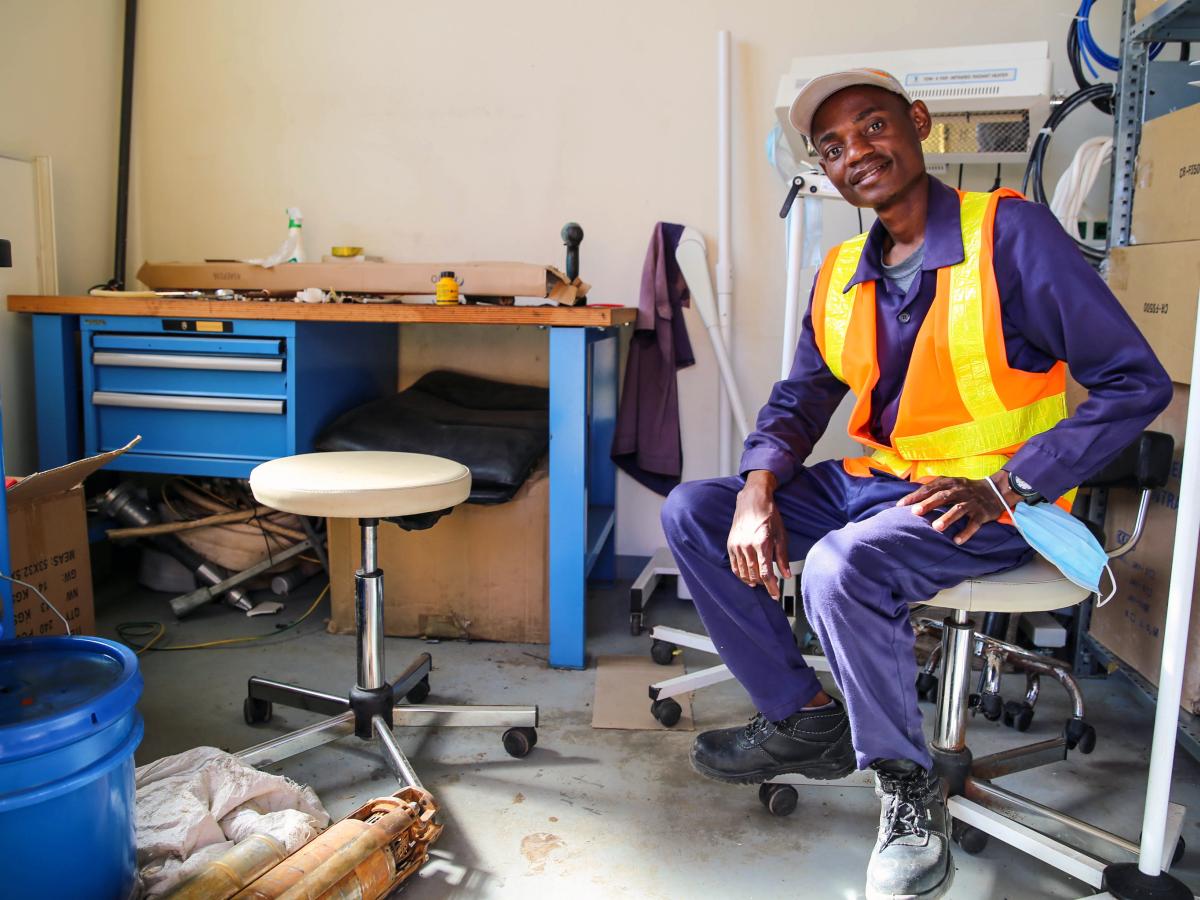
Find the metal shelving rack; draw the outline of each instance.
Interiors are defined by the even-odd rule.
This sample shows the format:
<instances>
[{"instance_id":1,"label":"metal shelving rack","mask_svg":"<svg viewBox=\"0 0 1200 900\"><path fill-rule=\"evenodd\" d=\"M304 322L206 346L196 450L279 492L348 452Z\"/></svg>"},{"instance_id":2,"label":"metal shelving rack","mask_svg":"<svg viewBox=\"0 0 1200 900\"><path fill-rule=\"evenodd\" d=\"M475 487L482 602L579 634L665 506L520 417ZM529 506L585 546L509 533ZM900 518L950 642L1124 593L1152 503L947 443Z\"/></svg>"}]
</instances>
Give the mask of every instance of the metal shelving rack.
<instances>
[{"instance_id":1,"label":"metal shelving rack","mask_svg":"<svg viewBox=\"0 0 1200 900\"><path fill-rule=\"evenodd\" d=\"M1161 61L1150 59L1150 47L1155 42L1200 42L1200 0L1168 0L1138 22L1134 21L1135 0L1125 0L1122 12L1121 63L1114 106L1114 140L1109 227L1109 248L1130 245L1133 201L1136 179L1137 154L1144 122L1200 101L1200 88L1189 82L1200 81L1200 68L1176 59ZM1082 655L1104 671L1121 676L1135 688L1135 695L1153 707L1158 696L1155 687L1083 629L1080 636L1086 646ZM1200 761L1200 718L1181 710L1178 731L1180 745Z\"/></svg>"},{"instance_id":2,"label":"metal shelving rack","mask_svg":"<svg viewBox=\"0 0 1200 900\"><path fill-rule=\"evenodd\" d=\"M1155 42L1200 42L1200 0L1169 0L1139 21L1134 21L1135 0L1125 0L1122 13L1122 34L1119 54L1121 62L1114 108L1114 141L1109 228L1110 247L1129 245L1137 153L1142 125L1146 121L1200 101L1200 89L1188 83L1200 79L1200 69L1187 62L1149 60L1150 45Z\"/></svg>"}]
</instances>

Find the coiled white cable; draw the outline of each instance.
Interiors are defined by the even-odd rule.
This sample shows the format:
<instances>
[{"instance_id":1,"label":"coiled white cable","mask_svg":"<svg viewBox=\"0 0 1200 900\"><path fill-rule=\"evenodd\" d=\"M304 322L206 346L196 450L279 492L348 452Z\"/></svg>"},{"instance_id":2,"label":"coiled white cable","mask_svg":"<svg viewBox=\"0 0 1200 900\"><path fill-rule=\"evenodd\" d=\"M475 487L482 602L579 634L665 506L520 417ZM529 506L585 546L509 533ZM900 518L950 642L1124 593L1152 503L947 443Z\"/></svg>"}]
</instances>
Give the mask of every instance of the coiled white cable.
<instances>
[{"instance_id":1,"label":"coiled white cable","mask_svg":"<svg viewBox=\"0 0 1200 900\"><path fill-rule=\"evenodd\" d=\"M1084 141L1078 148L1069 167L1065 170L1056 185L1050 205L1051 211L1070 235L1076 236L1078 219L1085 200L1094 185L1100 170L1112 153L1113 141L1111 137L1097 136Z\"/></svg>"}]
</instances>

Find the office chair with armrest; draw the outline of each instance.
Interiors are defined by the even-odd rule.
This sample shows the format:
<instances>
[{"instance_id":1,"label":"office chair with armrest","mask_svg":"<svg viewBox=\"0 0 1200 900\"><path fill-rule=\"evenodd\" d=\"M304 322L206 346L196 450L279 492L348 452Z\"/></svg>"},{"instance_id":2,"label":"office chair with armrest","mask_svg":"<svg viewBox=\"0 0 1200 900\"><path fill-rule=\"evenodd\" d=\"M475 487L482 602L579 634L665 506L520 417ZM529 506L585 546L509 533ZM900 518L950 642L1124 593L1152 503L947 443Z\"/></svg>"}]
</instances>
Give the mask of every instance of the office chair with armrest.
<instances>
[{"instance_id":1,"label":"office chair with armrest","mask_svg":"<svg viewBox=\"0 0 1200 900\"><path fill-rule=\"evenodd\" d=\"M1095 747L1095 730L1084 721L1082 699L1066 664L976 633L971 614L1057 610L1084 602L1092 594L1068 581L1055 567L1038 557L1009 572L968 580L937 595L921 607L948 609L949 615L938 624L924 612L917 612L920 626L942 631L942 680L931 752L947 787L954 840L968 853L980 853L993 836L1100 890L1106 865L1138 861L1138 844L995 785L995 779L1065 759L1072 748L1088 754ZM1036 675L1049 674L1065 686L1074 704L1073 716L1055 738L974 759L965 739L973 656L983 656L985 692L997 693L1001 663L1008 660L1030 673L1032 691L1036 694ZM1137 517L1128 541L1108 554L1113 559L1130 551L1142 535L1152 491L1165 485L1172 461L1173 439L1168 435L1147 431L1116 460L1084 485L1093 488L1137 488L1141 493ZM760 800L775 812L790 812L797 803L794 783L809 783L803 779L787 776L760 786ZM1171 803L1163 870L1178 860L1184 807Z\"/></svg>"}]
</instances>

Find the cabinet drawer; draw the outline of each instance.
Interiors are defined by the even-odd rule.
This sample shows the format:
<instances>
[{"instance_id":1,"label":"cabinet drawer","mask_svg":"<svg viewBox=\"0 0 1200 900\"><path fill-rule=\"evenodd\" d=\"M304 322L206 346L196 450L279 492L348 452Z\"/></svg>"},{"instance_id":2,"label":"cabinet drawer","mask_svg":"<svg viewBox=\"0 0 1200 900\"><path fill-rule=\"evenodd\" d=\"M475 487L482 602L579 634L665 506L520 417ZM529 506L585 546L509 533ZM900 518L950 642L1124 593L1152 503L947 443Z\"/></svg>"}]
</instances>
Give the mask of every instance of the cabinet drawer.
<instances>
[{"instance_id":1,"label":"cabinet drawer","mask_svg":"<svg viewBox=\"0 0 1200 900\"><path fill-rule=\"evenodd\" d=\"M263 460L289 455L288 422L282 401L229 398L95 392L92 397L92 412L98 451L121 446L134 434L142 434L142 441L127 457L145 454Z\"/></svg>"},{"instance_id":2,"label":"cabinet drawer","mask_svg":"<svg viewBox=\"0 0 1200 900\"><path fill-rule=\"evenodd\" d=\"M268 337L207 336L191 336L148 333L128 333L94 332L91 347L95 350L135 351L165 354L181 353L196 354L253 356L283 356L285 349L284 338Z\"/></svg>"},{"instance_id":3,"label":"cabinet drawer","mask_svg":"<svg viewBox=\"0 0 1200 900\"><path fill-rule=\"evenodd\" d=\"M285 359L274 356L238 356L202 353L157 353L122 350L94 350L91 357L95 390L175 393L186 392L284 396L286 392Z\"/></svg>"}]
</instances>

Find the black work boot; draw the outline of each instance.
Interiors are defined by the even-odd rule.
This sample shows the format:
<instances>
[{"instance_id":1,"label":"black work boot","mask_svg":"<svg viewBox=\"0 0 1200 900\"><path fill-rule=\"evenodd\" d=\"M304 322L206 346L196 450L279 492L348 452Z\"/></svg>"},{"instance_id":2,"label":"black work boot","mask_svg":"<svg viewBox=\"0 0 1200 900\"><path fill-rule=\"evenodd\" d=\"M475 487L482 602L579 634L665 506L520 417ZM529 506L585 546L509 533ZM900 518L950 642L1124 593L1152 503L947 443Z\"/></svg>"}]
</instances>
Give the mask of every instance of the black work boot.
<instances>
[{"instance_id":1,"label":"black work boot","mask_svg":"<svg viewBox=\"0 0 1200 900\"><path fill-rule=\"evenodd\" d=\"M704 732L697 736L691 752L691 764L701 774L722 782L742 784L760 783L781 774L797 773L810 778L829 780L844 777L857 769L847 715L841 703L835 699L830 706L802 710L779 722L771 722L758 713L748 725Z\"/></svg>"},{"instance_id":2,"label":"black work boot","mask_svg":"<svg viewBox=\"0 0 1200 900\"><path fill-rule=\"evenodd\" d=\"M915 763L907 760L881 760L871 765L876 774L876 794L881 800L881 815L877 842L868 865L866 889L867 900L932 900L943 895L951 885L954 869L949 848L949 826L945 798L940 779Z\"/></svg>"}]
</instances>

